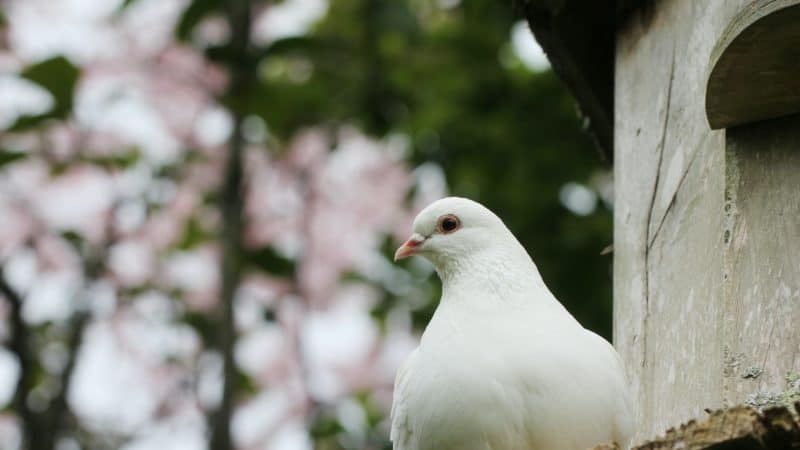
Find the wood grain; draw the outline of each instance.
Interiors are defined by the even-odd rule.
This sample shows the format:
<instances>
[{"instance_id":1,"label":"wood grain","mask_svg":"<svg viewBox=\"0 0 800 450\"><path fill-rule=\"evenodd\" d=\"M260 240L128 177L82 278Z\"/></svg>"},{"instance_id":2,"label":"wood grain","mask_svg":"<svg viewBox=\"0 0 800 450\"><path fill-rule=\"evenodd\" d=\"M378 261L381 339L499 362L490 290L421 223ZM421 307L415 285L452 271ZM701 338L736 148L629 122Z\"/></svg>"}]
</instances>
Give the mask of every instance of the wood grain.
<instances>
[{"instance_id":1,"label":"wood grain","mask_svg":"<svg viewBox=\"0 0 800 450\"><path fill-rule=\"evenodd\" d=\"M724 333L723 256L725 169L725 133L708 129L703 101L706 64L717 37L748 0L701 2L689 0L658 1L647 18L631 17L628 26L618 31L615 97L615 134L614 342L625 362L637 406L635 442L650 438L670 426L703 414L703 408L723 408Z\"/></svg>"}]
</instances>

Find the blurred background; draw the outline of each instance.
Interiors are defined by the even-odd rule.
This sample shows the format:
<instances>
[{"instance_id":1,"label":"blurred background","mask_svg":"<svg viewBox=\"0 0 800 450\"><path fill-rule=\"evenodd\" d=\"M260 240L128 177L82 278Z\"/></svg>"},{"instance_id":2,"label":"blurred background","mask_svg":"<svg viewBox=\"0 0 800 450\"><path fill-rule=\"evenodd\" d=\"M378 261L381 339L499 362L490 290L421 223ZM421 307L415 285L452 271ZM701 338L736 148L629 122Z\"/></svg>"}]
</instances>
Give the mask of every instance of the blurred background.
<instances>
[{"instance_id":1,"label":"blurred background","mask_svg":"<svg viewBox=\"0 0 800 450\"><path fill-rule=\"evenodd\" d=\"M410 232L411 219L427 203L448 194L472 197L496 211L530 251L551 289L583 324L608 338L610 334L611 298L610 257L599 254L611 241L611 175L583 128L575 106L510 1L484 0L2 0L0 4L0 356L0 449L215 449L387 449L393 377L435 309L441 287L430 266L416 257L394 265L390 254Z\"/></svg>"}]
</instances>

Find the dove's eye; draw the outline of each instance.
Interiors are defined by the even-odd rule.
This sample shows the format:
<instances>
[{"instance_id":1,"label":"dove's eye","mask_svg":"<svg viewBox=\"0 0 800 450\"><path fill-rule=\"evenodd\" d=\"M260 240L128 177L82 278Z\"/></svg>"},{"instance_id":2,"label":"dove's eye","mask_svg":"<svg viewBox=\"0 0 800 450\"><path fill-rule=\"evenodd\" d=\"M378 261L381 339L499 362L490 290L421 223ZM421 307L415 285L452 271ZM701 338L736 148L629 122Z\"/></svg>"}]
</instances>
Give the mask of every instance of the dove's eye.
<instances>
[{"instance_id":1,"label":"dove's eye","mask_svg":"<svg viewBox=\"0 0 800 450\"><path fill-rule=\"evenodd\" d=\"M457 230L460 226L460 222L458 218L453 215L449 214L441 217L438 222L437 227L438 231L444 234L452 233Z\"/></svg>"}]
</instances>

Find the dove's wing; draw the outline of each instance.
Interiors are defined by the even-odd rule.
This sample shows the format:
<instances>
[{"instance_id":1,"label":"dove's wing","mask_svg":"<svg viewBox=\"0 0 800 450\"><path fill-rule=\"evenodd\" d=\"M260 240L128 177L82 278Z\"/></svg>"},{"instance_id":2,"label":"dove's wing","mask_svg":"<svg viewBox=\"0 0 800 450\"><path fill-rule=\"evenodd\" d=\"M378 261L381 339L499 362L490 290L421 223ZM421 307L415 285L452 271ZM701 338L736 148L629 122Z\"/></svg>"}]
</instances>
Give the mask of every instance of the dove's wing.
<instances>
[{"instance_id":1,"label":"dove's wing","mask_svg":"<svg viewBox=\"0 0 800 450\"><path fill-rule=\"evenodd\" d=\"M408 402L407 399L409 387L408 385L409 373L418 350L414 349L398 372L395 381L391 414L392 425L391 425L390 438L393 444L393 449L398 450L411 450L409 446L409 440L411 433L409 422L407 407Z\"/></svg>"},{"instance_id":2,"label":"dove's wing","mask_svg":"<svg viewBox=\"0 0 800 450\"><path fill-rule=\"evenodd\" d=\"M616 386L610 386L618 395L614 420L614 425L613 434L615 442L623 449L629 448L633 434L633 419L634 413L633 403L628 387L628 383L626 379L624 365L618 353L609 342L594 333L590 332L596 340L601 341L606 350L610 355L610 360L613 361L612 366L614 370Z\"/></svg>"}]
</instances>

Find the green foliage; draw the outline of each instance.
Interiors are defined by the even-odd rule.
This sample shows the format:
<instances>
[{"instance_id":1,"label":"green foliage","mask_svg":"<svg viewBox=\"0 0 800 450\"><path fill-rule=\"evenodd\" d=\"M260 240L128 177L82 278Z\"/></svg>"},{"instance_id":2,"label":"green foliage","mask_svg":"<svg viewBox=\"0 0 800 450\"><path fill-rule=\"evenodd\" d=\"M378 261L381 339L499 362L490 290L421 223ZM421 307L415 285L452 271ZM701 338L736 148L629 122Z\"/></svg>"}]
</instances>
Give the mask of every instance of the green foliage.
<instances>
[{"instance_id":1,"label":"green foliage","mask_svg":"<svg viewBox=\"0 0 800 450\"><path fill-rule=\"evenodd\" d=\"M212 317L205 313L197 311L188 311L182 315L182 321L193 328L201 338L205 347L213 347L216 340L216 322L214 317Z\"/></svg>"},{"instance_id":2,"label":"green foliage","mask_svg":"<svg viewBox=\"0 0 800 450\"><path fill-rule=\"evenodd\" d=\"M259 393L260 387L256 384L255 380L240 370L236 370L235 375L234 384L237 395L243 398L250 398Z\"/></svg>"},{"instance_id":3,"label":"green foliage","mask_svg":"<svg viewBox=\"0 0 800 450\"><path fill-rule=\"evenodd\" d=\"M27 155L26 153L16 152L4 150L0 150L0 168L6 165L25 158Z\"/></svg>"},{"instance_id":4,"label":"green foliage","mask_svg":"<svg viewBox=\"0 0 800 450\"><path fill-rule=\"evenodd\" d=\"M532 73L516 62L509 46L510 28L517 19L507 3L488 0L471 0L449 10L440 9L434 1L340 0L330 3L328 15L309 36L280 40L257 52L260 66L253 93L242 106L247 114L261 115L277 138L286 139L303 127L326 123L353 122L378 135L396 131L409 135L412 143L411 163L436 162L444 168L453 194L474 198L496 211L533 255L548 285L569 309L588 327L610 337L611 296L610 257L599 254L611 240L611 213L602 205L588 217L576 217L559 203L559 190L568 181L585 183L602 166L590 138L583 133L573 100L552 72ZM415 324L423 325L430 318L435 302L414 312ZM379 318L391 305L382 302L373 313Z\"/></svg>"},{"instance_id":5,"label":"green foliage","mask_svg":"<svg viewBox=\"0 0 800 450\"><path fill-rule=\"evenodd\" d=\"M39 85L48 91L54 99L54 106L50 111L44 114L33 116L22 116L10 127L9 131L19 131L33 127L48 119L63 119L69 116L72 110L74 88L80 75L80 69L63 57L59 56L41 62L27 68L22 72L21 76Z\"/></svg>"},{"instance_id":6,"label":"green foliage","mask_svg":"<svg viewBox=\"0 0 800 450\"><path fill-rule=\"evenodd\" d=\"M309 35L282 39L260 47L251 47L243 58L230 44L206 49L206 57L227 68L236 67L250 72L247 89L234 89L221 100L237 118L255 114L263 119L279 145L307 126L355 124L378 138L396 132L409 137L409 166L433 161L444 169L453 194L477 199L498 213L533 256L550 288L583 324L606 336L610 336L611 298L610 258L599 253L611 240L611 212L602 205L587 217L577 217L559 202L559 192L566 182L587 183L600 166L590 138L583 133L572 99L552 72L534 73L524 68L509 49L510 29L517 19L506 1L469 0L445 9L439 5L450 0L331 0L328 13ZM318 449L363 448L387 448L385 412L366 394L358 394L359 405L364 409L369 429L364 436L352 436L337 418L337 411L329 405L314 405L318 412L312 419L311 432ZM408 259L398 265L409 276L410 292L395 292L383 285L383 294L370 313L382 328L391 312L406 304L414 327L420 331L431 318L442 290L437 280ZM19 118L10 131L45 125L47 120L70 118L79 69L64 57L56 57L27 68L21 76L45 88L54 98L54 107L44 114ZM267 246L243 251L239 267L279 277L294 278L298 263ZM188 42L197 24L210 15L224 14L226 3L218 0L192 0L180 19L174 36ZM217 346L220 319L207 311L185 311L179 319L196 331L208 349ZM195 219L188 221L177 249L190 249L219 238ZM128 168L140 159L138 151L85 160L110 169ZM260 389L254 380L237 370L234 381L236 395L251 396ZM183 168L178 164L160 168L153 177L178 179ZM0 169L27 155L0 150ZM353 272L341 282L380 284ZM397 243L387 237L380 250L390 259ZM63 236L79 249L87 245L79 235L69 232ZM263 321L276 322L275 309L264 309ZM204 194L204 205L219 204L216 194ZM66 163L52 165L54 171L64 170ZM136 1L124 0L120 12Z\"/></svg>"},{"instance_id":7,"label":"green foliage","mask_svg":"<svg viewBox=\"0 0 800 450\"><path fill-rule=\"evenodd\" d=\"M208 242L212 237L212 235L202 227L198 221L194 219L190 219L187 223L181 240L176 247L183 250L190 249L198 245Z\"/></svg>"},{"instance_id":8,"label":"green foliage","mask_svg":"<svg viewBox=\"0 0 800 450\"><path fill-rule=\"evenodd\" d=\"M125 169L129 168L135 164L141 159L141 153L132 150L127 152L98 156L94 156L88 159L88 162L109 169Z\"/></svg>"},{"instance_id":9,"label":"green foliage","mask_svg":"<svg viewBox=\"0 0 800 450\"><path fill-rule=\"evenodd\" d=\"M264 322L269 323L275 323L277 319L276 313L274 309L270 308L265 308L263 312L263 317Z\"/></svg>"},{"instance_id":10,"label":"green foliage","mask_svg":"<svg viewBox=\"0 0 800 450\"><path fill-rule=\"evenodd\" d=\"M204 18L213 13L222 11L224 6L224 2L217 0L194 0L189 5L184 12L176 28L176 36L181 40L188 40L195 26Z\"/></svg>"},{"instance_id":11,"label":"green foliage","mask_svg":"<svg viewBox=\"0 0 800 450\"><path fill-rule=\"evenodd\" d=\"M135 3L136 0L123 0L123 1L119 7L118 12L121 12L128 8Z\"/></svg>"},{"instance_id":12,"label":"green foliage","mask_svg":"<svg viewBox=\"0 0 800 450\"><path fill-rule=\"evenodd\" d=\"M332 414L324 414L324 410L322 414L318 414L313 418L310 433L315 440L319 440L334 437L343 431L341 424L334 418Z\"/></svg>"},{"instance_id":13,"label":"green foliage","mask_svg":"<svg viewBox=\"0 0 800 450\"><path fill-rule=\"evenodd\" d=\"M62 238L63 238L73 246L76 250L81 251L85 244L85 239L79 234L73 231L65 231L60 233Z\"/></svg>"},{"instance_id":14,"label":"green foliage","mask_svg":"<svg viewBox=\"0 0 800 450\"><path fill-rule=\"evenodd\" d=\"M291 259L287 258L275 251L275 249L269 246L266 246L256 250L246 250L244 253L245 262L249 266L274 276L285 277L291 277L295 272L295 263Z\"/></svg>"}]
</instances>

